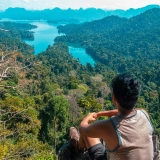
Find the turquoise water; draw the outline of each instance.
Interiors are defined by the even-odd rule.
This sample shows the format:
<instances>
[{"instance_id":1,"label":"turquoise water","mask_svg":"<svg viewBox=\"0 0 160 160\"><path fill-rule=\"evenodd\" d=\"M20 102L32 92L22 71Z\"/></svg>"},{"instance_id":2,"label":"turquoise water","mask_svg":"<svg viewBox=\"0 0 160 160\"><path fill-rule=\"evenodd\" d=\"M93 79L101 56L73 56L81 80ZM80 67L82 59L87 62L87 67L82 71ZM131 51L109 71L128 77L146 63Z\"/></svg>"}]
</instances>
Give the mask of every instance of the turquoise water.
<instances>
[{"instance_id":1,"label":"turquoise water","mask_svg":"<svg viewBox=\"0 0 160 160\"><path fill-rule=\"evenodd\" d=\"M37 26L37 28L30 30L34 32L34 39L33 41L29 41L25 40L26 43L32 46L34 46L35 54L37 54L46 50L48 46L49 45L53 45L54 41L54 38L59 35L57 31L57 30L56 26L50 25L45 22L31 22L33 23L29 23Z\"/></svg>"},{"instance_id":2,"label":"turquoise water","mask_svg":"<svg viewBox=\"0 0 160 160\"><path fill-rule=\"evenodd\" d=\"M34 47L35 53L36 54L40 53L46 50L48 46L49 45L53 45L55 37L59 36L57 28L57 26L55 25L48 24L47 22L37 21L29 23L37 26L37 28L30 30L34 32L34 40L32 41L25 40L26 43ZM86 65L86 63L90 63L92 65L96 64L95 63L93 59L87 54L84 48L80 47L79 47L72 45L73 46L69 46L69 51L72 56L80 61L81 64Z\"/></svg>"},{"instance_id":3,"label":"turquoise water","mask_svg":"<svg viewBox=\"0 0 160 160\"><path fill-rule=\"evenodd\" d=\"M77 59L82 63L80 64L87 65L85 64L90 63L93 67L95 63L96 62L92 59L93 58L89 56L86 52L84 48L78 48L71 46L69 46L69 51L72 56Z\"/></svg>"}]
</instances>

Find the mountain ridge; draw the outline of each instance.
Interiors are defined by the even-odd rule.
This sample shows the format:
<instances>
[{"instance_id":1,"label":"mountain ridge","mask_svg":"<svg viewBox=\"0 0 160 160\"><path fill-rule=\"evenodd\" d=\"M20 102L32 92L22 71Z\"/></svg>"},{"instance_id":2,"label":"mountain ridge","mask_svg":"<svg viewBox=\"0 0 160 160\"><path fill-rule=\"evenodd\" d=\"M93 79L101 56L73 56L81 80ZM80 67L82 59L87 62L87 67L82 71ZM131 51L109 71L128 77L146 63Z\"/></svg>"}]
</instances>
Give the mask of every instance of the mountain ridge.
<instances>
[{"instance_id":1,"label":"mountain ridge","mask_svg":"<svg viewBox=\"0 0 160 160\"><path fill-rule=\"evenodd\" d=\"M79 22L83 21L90 21L103 18L107 16L114 15L127 18L130 18L139 14L149 9L154 8L159 8L160 6L158 5L149 5L144 7L136 9L130 8L132 9L124 10L117 9L115 10L107 10L92 8L82 9L82 8L74 10L75 9L68 9L64 10L57 7L53 9L35 10L27 10L23 8L9 8L4 11L5 12L0 12L0 18L8 18L16 20L25 20L23 19L30 20L42 20L40 19L47 20L59 20L64 19L68 20L73 19L79 20Z\"/></svg>"},{"instance_id":2,"label":"mountain ridge","mask_svg":"<svg viewBox=\"0 0 160 160\"><path fill-rule=\"evenodd\" d=\"M95 21L81 24L76 26L76 25L71 28L68 28L73 25L62 26L58 27L60 33L64 33L66 35L56 37L55 41L58 41L74 43L75 42L80 44L84 47L86 47L88 52L92 57L97 59L106 64L106 62L109 63L108 59L102 58L104 53L106 55L114 54L114 56L119 55L124 56L128 55L134 57L138 57L143 55L145 59L156 58L157 60L160 59L159 54L158 44L160 43L159 32L160 34L160 18L159 20L160 12L160 8L154 8L134 17L129 19L125 19L126 22L118 25L112 29L112 25L110 30L105 30L102 28L107 28L105 21L110 18L111 18L113 25L117 22L112 20L113 16L108 17L105 19L97 20L96 23L100 25L96 27L98 28L94 28ZM101 51L103 47L103 54L97 50L98 47ZM122 23L123 18L119 18ZM100 32L93 32L97 30ZM110 22L107 23L110 24Z\"/></svg>"}]
</instances>

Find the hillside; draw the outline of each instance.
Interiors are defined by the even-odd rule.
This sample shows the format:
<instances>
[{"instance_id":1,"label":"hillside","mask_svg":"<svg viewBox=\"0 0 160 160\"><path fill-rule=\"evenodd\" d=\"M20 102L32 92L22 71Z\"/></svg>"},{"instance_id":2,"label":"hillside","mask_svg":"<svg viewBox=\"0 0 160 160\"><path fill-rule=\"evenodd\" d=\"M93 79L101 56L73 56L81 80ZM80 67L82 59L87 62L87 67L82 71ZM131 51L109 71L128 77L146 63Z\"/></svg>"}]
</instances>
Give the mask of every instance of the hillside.
<instances>
[{"instance_id":1,"label":"hillside","mask_svg":"<svg viewBox=\"0 0 160 160\"><path fill-rule=\"evenodd\" d=\"M64 33L68 35L72 35L79 34L79 33L86 36L99 34L106 33L116 28L118 28L122 26L122 25L128 21L129 20L125 18L121 18L117 16L108 16L110 17L106 17L100 20L96 20L91 22L86 22L82 24L70 24L63 26L58 26L58 32L60 33Z\"/></svg>"},{"instance_id":2,"label":"hillside","mask_svg":"<svg viewBox=\"0 0 160 160\"><path fill-rule=\"evenodd\" d=\"M58 28L60 33L64 33L67 35L65 36L58 37L54 40L59 41L76 42L81 44L86 47L91 46L89 47L101 46L112 51L117 52L117 54L130 55L134 57L136 57L138 53L142 54L142 55L146 53L146 52L150 52L151 45L154 53L146 54L146 56L151 57L155 57L159 55L158 52L159 36L160 26L160 22L159 18L160 14L160 9L153 9L148 11L147 11L138 16L128 19L120 18L113 16L109 17L99 20L88 23L86 23L79 25L73 25L59 26Z\"/></svg>"},{"instance_id":3,"label":"hillside","mask_svg":"<svg viewBox=\"0 0 160 160\"><path fill-rule=\"evenodd\" d=\"M110 11L110 15L116 15L120 17L130 18L134 16L138 15L144 12L153 8L159 8L160 6L158 5L150 5L140 8L136 8L138 9L131 8L127 10L116 10Z\"/></svg>"},{"instance_id":4,"label":"hillside","mask_svg":"<svg viewBox=\"0 0 160 160\"><path fill-rule=\"evenodd\" d=\"M134 9L133 8L126 10L118 10L120 9L114 10L108 10L92 8L82 9L83 8L77 9L69 9L71 8L64 10L59 8L40 10L27 10L23 8L9 8L4 11L5 12L0 12L0 18L6 18L18 20L43 20L49 20L50 23L56 23L60 22L65 23L63 22L70 23L78 23L88 21L97 20L103 18L107 16L115 15L116 16L128 18L138 15L141 13L145 12L147 10L154 8L159 8L159 6L157 5L151 5L136 9Z\"/></svg>"},{"instance_id":5,"label":"hillside","mask_svg":"<svg viewBox=\"0 0 160 160\"><path fill-rule=\"evenodd\" d=\"M69 127L74 126L78 127L80 122L86 114L103 110L109 110L114 108L112 102L111 89L111 82L117 73L124 72L130 72L133 76L137 77L142 84L142 91L136 107L140 108L144 108L149 112L151 120L154 126L156 134L160 136L160 76L160 52L159 48L160 40L160 22L159 18L160 13L160 9L153 9L147 11L140 15L129 19L112 16L98 20L81 24L60 26L58 31L67 34L56 38L56 43L52 46L48 46L47 50L38 55L33 55L33 48L22 41L23 35L27 38L33 37L33 33L28 31L29 28L36 27L28 24L6 23L0 23L3 30L0 30L0 64L1 68L0 73L0 130L0 159L24 159L28 160L33 159L48 159L55 160L59 149L69 138ZM69 49L66 42L76 42L84 46L90 55L96 59L96 63L93 68L89 63L85 66L81 64L69 54Z\"/></svg>"}]
</instances>

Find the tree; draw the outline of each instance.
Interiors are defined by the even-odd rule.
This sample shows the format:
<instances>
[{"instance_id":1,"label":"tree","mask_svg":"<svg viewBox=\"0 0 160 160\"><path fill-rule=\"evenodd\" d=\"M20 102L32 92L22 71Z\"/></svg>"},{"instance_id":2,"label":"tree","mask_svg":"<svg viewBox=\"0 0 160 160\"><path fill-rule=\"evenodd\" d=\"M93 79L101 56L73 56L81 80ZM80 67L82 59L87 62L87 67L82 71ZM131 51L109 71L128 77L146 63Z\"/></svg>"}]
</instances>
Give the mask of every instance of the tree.
<instances>
[{"instance_id":1,"label":"tree","mask_svg":"<svg viewBox=\"0 0 160 160\"><path fill-rule=\"evenodd\" d=\"M1 49L0 54L0 81L1 81L8 78L13 76L15 73L18 74L19 74L21 70L22 72L22 69L24 69L31 65L31 63L27 64L29 65L24 66L19 62L17 60L18 57L22 57L22 53L20 52L18 52L18 50L14 48L14 50L8 49L5 50L7 51L2 51Z\"/></svg>"},{"instance_id":2,"label":"tree","mask_svg":"<svg viewBox=\"0 0 160 160\"><path fill-rule=\"evenodd\" d=\"M42 123L40 134L39 136L41 140L48 143L50 145L54 146L55 151L57 147L57 140L59 145L63 143L64 142L64 138L60 141L59 141L61 137L63 137L66 132L66 127L67 129L69 115L68 114L69 105L70 105L66 98L63 96L55 96L48 101L48 106L44 108L45 109L41 111L40 116Z\"/></svg>"},{"instance_id":3,"label":"tree","mask_svg":"<svg viewBox=\"0 0 160 160\"><path fill-rule=\"evenodd\" d=\"M16 97L11 96L13 97L9 97L4 100L0 100L0 148L4 148L5 149L1 150L0 159L8 159L13 158L11 159L26 157L31 157L34 152L38 152L38 148L34 145L36 144L42 146L40 147L44 146L37 143L39 143L37 138L40 127L40 122L38 119L38 113L34 108L35 104L33 99L29 97L23 99Z\"/></svg>"}]
</instances>

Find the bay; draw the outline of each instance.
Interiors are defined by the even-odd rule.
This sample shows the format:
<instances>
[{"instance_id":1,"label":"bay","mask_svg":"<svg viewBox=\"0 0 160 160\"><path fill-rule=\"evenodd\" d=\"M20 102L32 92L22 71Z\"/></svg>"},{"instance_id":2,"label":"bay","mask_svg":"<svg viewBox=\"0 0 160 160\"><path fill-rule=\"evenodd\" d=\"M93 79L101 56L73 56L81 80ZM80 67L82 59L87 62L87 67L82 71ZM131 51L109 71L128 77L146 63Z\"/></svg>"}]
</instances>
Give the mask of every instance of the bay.
<instances>
[{"instance_id":1,"label":"bay","mask_svg":"<svg viewBox=\"0 0 160 160\"><path fill-rule=\"evenodd\" d=\"M31 22L30 24L36 25L38 27L30 31L34 32L34 40L30 41L29 40L25 40L26 43L34 47L34 54L37 54L42 52L46 50L48 46L49 45L53 45L54 41L54 38L58 36L59 35L57 31L57 27L49 24L46 22L39 22L35 21L37 22Z\"/></svg>"},{"instance_id":2,"label":"bay","mask_svg":"<svg viewBox=\"0 0 160 160\"><path fill-rule=\"evenodd\" d=\"M38 54L46 50L48 46L49 45L53 45L54 43L54 39L61 34L58 34L57 26L56 25L48 24L47 22L41 21L37 21L29 23L37 26L37 28L31 30L33 33L34 31L34 40L31 41L25 40L26 43L34 47L35 52L34 53L34 54ZM87 65L85 64L90 63L93 67L95 63L92 57L87 54L85 48L79 47L72 45L70 46L69 44L69 53L75 58L79 60L82 65Z\"/></svg>"},{"instance_id":3,"label":"bay","mask_svg":"<svg viewBox=\"0 0 160 160\"><path fill-rule=\"evenodd\" d=\"M92 57L87 54L85 49L83 48L79 48L81 47L77 48L73 46L69 46L69 53L75 58L79 60L82 65L87 65L85 64L90 63L93 67L95 63L95 62Z\"/></svg>"}]
</instances>

